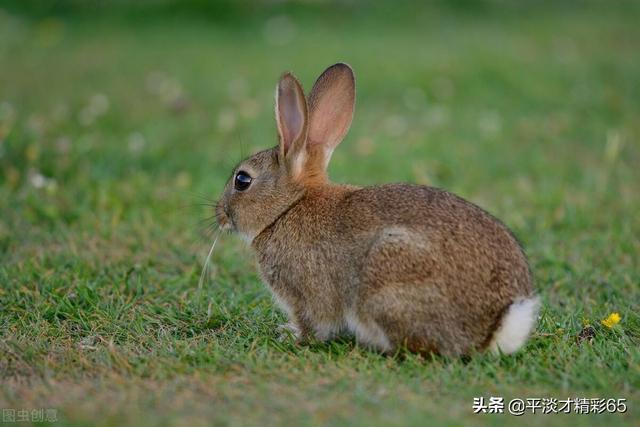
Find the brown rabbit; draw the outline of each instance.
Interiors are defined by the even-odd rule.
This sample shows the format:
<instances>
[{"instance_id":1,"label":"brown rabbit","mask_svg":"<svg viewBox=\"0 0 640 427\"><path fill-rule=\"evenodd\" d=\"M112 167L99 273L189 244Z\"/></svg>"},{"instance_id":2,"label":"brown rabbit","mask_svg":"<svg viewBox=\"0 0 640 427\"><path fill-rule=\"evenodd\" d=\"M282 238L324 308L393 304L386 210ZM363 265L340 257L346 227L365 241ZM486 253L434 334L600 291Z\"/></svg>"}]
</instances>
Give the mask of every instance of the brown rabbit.
<instances>
[{"instance_id":1,"label":"brown rabbit","mask_svg":"<svg viewBox=\"0 0 640 427\"><path fill-rule=\"evenodd\" d=\"M446 355L461 355L488 349L511 354L524 344L536 321L538 307L526 258L516 239L502 223L475 205L441 189L408 184L395 184L361 188L329 182L326 171L332 152L345 136L351 124L355 100L355 82L352 68L340 62L328 68L317 80L307 100L299 82L292 74L284 73L277 87L275 110L280 145L248 157L236 167L216 208L216 215L222 228L236 231L248 241L257 253L261 275L290 321L285 327L301 341L310 338L326 340L343 333L353 333L360 344L389 354L403 347L416 352L431 352Z\"/></svg>"}]
</instances>

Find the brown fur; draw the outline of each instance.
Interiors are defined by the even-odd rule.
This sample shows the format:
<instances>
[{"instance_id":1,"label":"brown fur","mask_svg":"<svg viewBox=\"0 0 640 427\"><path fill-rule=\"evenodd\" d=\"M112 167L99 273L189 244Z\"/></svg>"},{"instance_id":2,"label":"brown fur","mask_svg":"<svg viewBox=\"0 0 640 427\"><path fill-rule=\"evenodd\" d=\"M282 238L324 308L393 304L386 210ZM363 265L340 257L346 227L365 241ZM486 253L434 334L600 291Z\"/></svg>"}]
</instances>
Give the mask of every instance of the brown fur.
<instances>
[{"instance_id":1,"label":"brown fur","mask_svg":"<svg viewBox=\"0 0 640 427\"><path fill-rule=\"evenodd\" d=\"M505 311L516 298L532 295L532 283L526 259L517 241L503 224L476 206L448 192L435 188L406 184L395 184L361 188L330 183L326 176L326 167L334 147L339 144L349 127L355 98L353 74L348 66L336 63L320 77L309 97L308 108L299 109L306 119L304 128L280 136L280 146L259 153L241 162L234 172L246 171L254 178L247 191L235 191L232 177L216 210L221 226L243 233L256 252L262 277L290 317L290 328L303 340L310 337L324 340L349 330L350 318L370 327L362 337L361 343L390 353L403 346L412 351L457 355L485 349ZM278 95L293 98L277 100L277 105L296 105L292 100L299 99L299 83L292 84L292 75L288 74L280 82ZM389 347L366 339L380 333L388 339ZM286 117L278 116L278 107L276 111L279 130L287 126ZM282 82L292 93L281 91ZM301 135L292 141L291 134Z\"/></svg>"}]
</instances>

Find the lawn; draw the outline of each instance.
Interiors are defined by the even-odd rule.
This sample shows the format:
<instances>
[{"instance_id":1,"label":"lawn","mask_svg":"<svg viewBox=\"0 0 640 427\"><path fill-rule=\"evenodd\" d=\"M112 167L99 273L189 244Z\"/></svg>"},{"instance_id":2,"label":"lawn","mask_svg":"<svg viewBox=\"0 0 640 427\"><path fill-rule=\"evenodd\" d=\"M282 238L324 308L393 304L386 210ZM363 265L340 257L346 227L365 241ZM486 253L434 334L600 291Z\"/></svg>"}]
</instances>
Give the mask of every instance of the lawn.
<instances>
[{"instance_id":1,"label":"lawn","mask_svg":"<svg viewBox=\"0 0 640 427\"><path fill-rule=\"evenodd\" d=\"M17 411L46 410L63 426L246 425L504 425L520 422L535 425L640 425L640 128L640 2L487 2L383 3L367 9L364 2L219 2L148 0L133 6L117 1L112 9L75 2L0 2L0 408ZM323 68L339 60L352 64L357 77L357 107L351 132L333 156L330 175L334 181L366 185L387 182L414 182L448 189L476 203L503 220L519 238L527 252L543 304L537 329L525 348L513 356L477 355L467 360L412 356L387 357L359 348L350 339L304 346L279 341L276 326L284 321L259 278L251 250L235 235L223 235L213 253L210 273L200 290L197 283L215 231L212 207L233 167L243 156L276 144L272 94L280 73L293 70L308 90ZM625 414L545 415L473 414L474 396L514 398L627 398ZM601 322L616 311L622 320L611 328Z\"/></svg>"}]
</instances>

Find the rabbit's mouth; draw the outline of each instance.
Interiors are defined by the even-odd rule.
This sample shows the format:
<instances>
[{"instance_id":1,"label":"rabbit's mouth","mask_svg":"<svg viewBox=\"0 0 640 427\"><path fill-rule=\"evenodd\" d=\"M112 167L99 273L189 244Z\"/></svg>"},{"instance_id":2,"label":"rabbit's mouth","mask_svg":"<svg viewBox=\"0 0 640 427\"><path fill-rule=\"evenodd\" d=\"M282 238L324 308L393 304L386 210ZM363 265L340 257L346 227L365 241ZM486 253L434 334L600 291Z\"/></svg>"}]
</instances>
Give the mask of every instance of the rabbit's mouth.
<instances>
[{"instance_id":1,"label":"rabbit's mouth","mask_svg":"<svg viewBox=\"0 0 640 427\"><path fill-rule=\"evenodd\" d=\"M217 222L221 230L225 231L230 230L235 231L237 229L231 217L227 212L222 202L217 204L215 211L215 214Z\"/></svg>"}]
</instances>

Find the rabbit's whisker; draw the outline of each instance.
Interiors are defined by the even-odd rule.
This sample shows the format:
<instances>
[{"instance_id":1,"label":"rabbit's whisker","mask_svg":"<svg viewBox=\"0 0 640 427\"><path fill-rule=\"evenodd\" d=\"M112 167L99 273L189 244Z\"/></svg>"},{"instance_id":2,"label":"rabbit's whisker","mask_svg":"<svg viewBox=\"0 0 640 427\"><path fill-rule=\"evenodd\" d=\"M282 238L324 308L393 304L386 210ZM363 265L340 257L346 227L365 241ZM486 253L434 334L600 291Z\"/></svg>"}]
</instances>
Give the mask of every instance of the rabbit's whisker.
<instances>
[{"instance_id":1,"label":"rabbit's whisker","mask_svg":"<svg viewBox=\"0 0 640 427\"><path fill-rule=\"evenodd\" d=\"M206 258L200 277L198 284L198 288L199 292L202 289L205 278L209 272L209 267L212 254L218 240L221 234L219 226L216 231L216 234L211 247Z\"/></svg>"}]
</instances>

